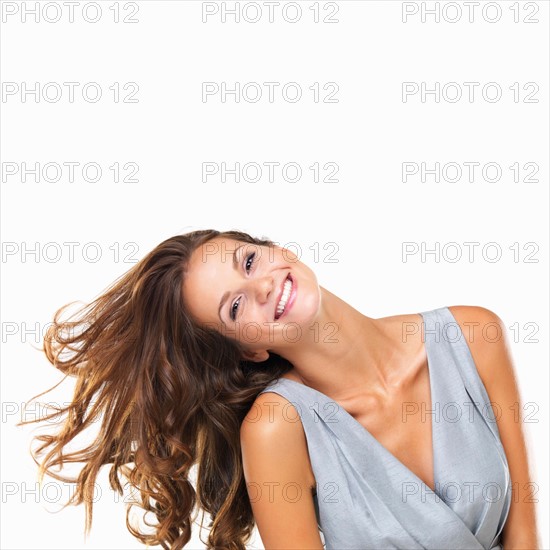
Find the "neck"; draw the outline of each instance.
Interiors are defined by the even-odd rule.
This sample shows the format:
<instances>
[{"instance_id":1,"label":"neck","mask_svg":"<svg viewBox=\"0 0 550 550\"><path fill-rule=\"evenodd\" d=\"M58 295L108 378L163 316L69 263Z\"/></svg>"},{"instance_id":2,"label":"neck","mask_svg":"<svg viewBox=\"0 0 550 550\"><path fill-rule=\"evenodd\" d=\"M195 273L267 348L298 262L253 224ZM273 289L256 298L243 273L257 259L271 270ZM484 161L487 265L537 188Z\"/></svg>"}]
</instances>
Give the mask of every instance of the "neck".
<instances>
[{"instance_id":1,"label":"neck","mask_svg":"<svg viewBox=\"0 0 550 550\"><path fill-rule=\"evenodd\" d=\"M321 305L319 313L311 326L302 328L302 338L296 343L289 343L283 349L274 351L292 363L295 368L290 372L297 376L304 384L317 390L334 399L343 400L353 395L357 388L368 387L369 392L383 396L388 393L390 382L388 378L389 373L387 367L392 348L390 338L384 334L375 320L362 314L338 297L321 287Z\"/></svg>"}]
</instances>

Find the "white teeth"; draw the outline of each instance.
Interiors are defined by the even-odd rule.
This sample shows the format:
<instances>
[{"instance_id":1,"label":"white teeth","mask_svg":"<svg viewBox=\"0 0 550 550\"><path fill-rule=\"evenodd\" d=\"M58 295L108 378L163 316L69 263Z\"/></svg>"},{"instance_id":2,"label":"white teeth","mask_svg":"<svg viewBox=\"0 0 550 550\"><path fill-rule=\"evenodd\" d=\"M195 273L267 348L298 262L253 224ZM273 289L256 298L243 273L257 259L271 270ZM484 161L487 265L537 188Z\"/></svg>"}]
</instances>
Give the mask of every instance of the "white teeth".
<instances>
[{"instance_id":1,"label":"white teeth","mask_svg":"<svg viewBox=\"0 0 550 550\"><path fill-rule=\"evenodd\" d=\"M292 284L291 280L287 279L284 284L284 287L280 302L277 307L276 312L277 316L280 316L283 312L287 302L290 296L292 288Z\"/></svg>"}]
</instances>

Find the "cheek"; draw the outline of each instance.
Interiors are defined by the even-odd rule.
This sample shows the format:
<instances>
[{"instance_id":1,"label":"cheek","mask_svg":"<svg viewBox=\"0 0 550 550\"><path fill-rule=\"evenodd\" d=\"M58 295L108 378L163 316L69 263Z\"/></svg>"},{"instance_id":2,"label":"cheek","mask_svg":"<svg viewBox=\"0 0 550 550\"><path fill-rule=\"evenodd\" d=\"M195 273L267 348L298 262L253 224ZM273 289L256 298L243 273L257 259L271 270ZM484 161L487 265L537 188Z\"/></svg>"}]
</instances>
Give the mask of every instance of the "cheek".
<instances>
[{"instance_id":1,"label":"cheek","mask_svg":"<svg viewBox=\"0 0 550 550\"><path fill-rule=\"evenodd\" d=\"M249 303L245 313L242 317L240 321L242 326L249 324L253 324L263 328L268 325L264 324L272 321L272 316L270 316L270 307L268 303L264 307L257 305L251 305Z\"/></svg>"}]
</instances>

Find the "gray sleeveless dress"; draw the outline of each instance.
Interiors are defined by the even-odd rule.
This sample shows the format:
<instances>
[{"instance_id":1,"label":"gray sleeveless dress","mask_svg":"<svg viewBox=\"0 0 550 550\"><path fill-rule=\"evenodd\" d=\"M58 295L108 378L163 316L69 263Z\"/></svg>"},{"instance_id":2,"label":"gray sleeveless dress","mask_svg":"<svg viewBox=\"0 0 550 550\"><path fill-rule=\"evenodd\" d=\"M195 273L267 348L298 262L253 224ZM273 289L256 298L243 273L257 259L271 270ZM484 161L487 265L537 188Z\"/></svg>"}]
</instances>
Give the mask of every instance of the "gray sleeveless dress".
<instances>
[{"instance_id":1,"label":"gray sleeveless dress","mask_svg":"<svg viewBox=\"0 0 550 550\"><path fill-rule=\"evenodd\" d=\"M511 482L507 461L490 401L459 325L447 307L421 312L431 391L431 414L424 406L425 418L432 426L435 492L374 438L354 417L323 393L290 379L280 378L260 392L274 392L286 398L297 410L305 432L311 464L316 480L316 493L313 498L321 537L327 550L407 549L487 549L502 550L501 535L511 504ZM296 418L289 412L289 419Z\"/></svg>"}]
</instances>

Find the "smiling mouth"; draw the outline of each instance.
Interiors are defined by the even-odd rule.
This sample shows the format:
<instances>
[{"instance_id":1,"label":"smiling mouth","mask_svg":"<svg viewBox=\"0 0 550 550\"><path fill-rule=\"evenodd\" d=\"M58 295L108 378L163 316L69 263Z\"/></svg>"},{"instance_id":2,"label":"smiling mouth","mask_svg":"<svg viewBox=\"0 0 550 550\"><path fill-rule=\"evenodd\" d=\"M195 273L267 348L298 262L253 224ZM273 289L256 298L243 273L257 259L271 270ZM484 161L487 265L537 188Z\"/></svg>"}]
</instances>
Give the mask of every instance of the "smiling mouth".
<instances>
[{"instance_id":1,"label":"smiling mouth","mask_svg":"<svg viewBox=\"0 0 550 550\"><path fill-rule=\"evenodd\" d=\"M293 283L292 279L289 274L284 282L282 291L281 296L277 304L274 318L276 320L281 317L284 312L290 298L292 291L293 287Z\"/></svg>"}]
</instances>

